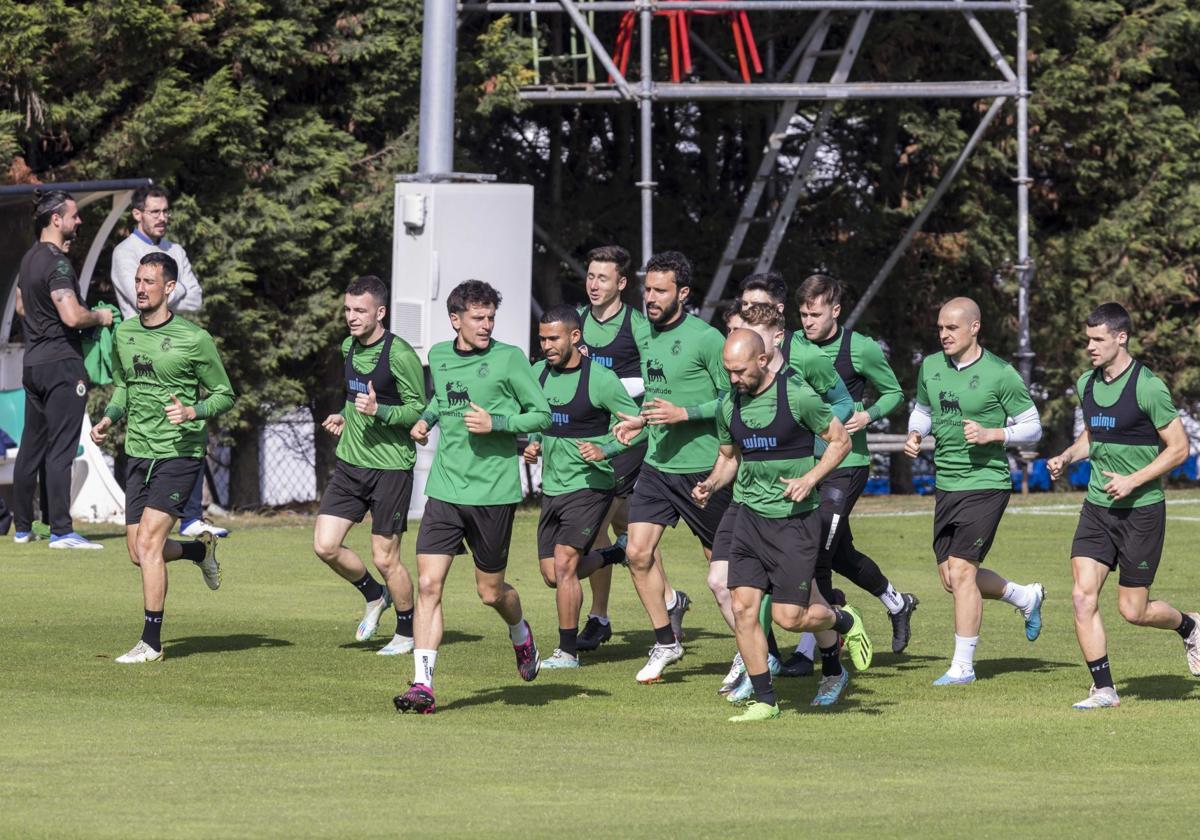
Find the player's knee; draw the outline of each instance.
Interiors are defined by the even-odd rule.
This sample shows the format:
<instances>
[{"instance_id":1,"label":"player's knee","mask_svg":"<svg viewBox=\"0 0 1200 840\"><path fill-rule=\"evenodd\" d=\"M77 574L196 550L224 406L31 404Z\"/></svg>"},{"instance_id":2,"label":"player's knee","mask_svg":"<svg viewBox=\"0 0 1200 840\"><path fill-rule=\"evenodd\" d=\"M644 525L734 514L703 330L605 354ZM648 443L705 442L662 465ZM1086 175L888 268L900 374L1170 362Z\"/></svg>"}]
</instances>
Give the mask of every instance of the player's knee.
<instances>
[{"instance_id":1,"label":"player's knee","mask_svg":"<svg viewBox=\"0 0 1200 840\"><path fill-rule=\"evenodd\" d=\"M747 601L735 597L732 601L732 610L735 620L738 624L743 626L752 622L757 622L759 610L758 606Z\"/></svg>"},{"instance_id":2,"label":"player's knee","mask_svg":"<svg viewBox=\"0 0 1200 840\"><path fill-rule=\"evenodd\" d=\"M708 588L718 600L723 602L730 597L730 591L727 585L727 575L715 573L711 568L707 580Z\"/></svg>"},{"instance_id":3,"label":"player's knee","mask_svg":"<svg viewBox=\"0 0 1200 840\"><path fill-rule=\"evenodd\" d=\"M313 550L317 557L327 564L333 564L337 559L339 547L317 538L314 538L313 545Z\"/></svg>"},{"instance_id":4,"label":"player's knee","mask_svg":"<svg viewBox=\"0 0 1200 840\"><path fill-rule=\"evenodd\" d=\"M632 570L639 572L645 572L649 570L653 563L653 549L641 545L629 544L626 550L626 559L629 566Z\"/></svg>"},{"instance_id":5,"label":"player's knee","mask_svg":"<svg viewBox=\"0 0 1200 840\"><path fill-rule=\"evenodd\" d=\"M477 583L477 593L481 601L485 606L494 607L498 605L503 597L505 588L503 584L494 584L490 583Z\"/></svg>"},{"instance_id":6,"label":"player's knee","mask_svg":"<svg viewBox=\"0 0 1200 840\"><path fill-rule=\"evenodd\" d=\"M1148 620L1147 612L1145 604L1121 600L1118 605L1120 613L1125 620L1130 623L1136 625L1145 625Z\"/></svg>"},{"instance_id":7,"label":"player's knee","mask_svg":"<svg viewBox=\"0 0 1200 840\"><path fill-rule=\"evenodd\" d=\"M546 586L553 589L557 588L557 565L543 564L540 569L543 580Z\"/></svg>"},{"instance_id":8,"label":"player's knee","mask_svg":"<svg viewBox=\"0 0 1200 840\"><path fill-rule=\"evenodd\" d=\"M1072 597L1074 612L1076 616L1089 616L1095 613L1098 607L1098 598L1096 593L1088 591L1076 586L1072 592Z\"/></svg>"},{"instance_id":9,"label":"player's knee","mask_svg":"<svg viewBox=\"0 0 1200 840\"><path fill-rule=\"evenodd\" d=\"M440 602L442 596L443 582L439 579L432 576L420 575L418 579L418 592L421 600L431 604Z\"/></svg>"},{"instance_id":10,"label":"player's knee","mask_svg":"<svg viewBox=\"0 0 1200 840\"><path fill-rule=\"evenodd\" d=\"M554 562L554 572L556 580L563 580L575 576L577 572L577 563L574 557L568 556L556 556Z\"/></svg>"}]
</instances>

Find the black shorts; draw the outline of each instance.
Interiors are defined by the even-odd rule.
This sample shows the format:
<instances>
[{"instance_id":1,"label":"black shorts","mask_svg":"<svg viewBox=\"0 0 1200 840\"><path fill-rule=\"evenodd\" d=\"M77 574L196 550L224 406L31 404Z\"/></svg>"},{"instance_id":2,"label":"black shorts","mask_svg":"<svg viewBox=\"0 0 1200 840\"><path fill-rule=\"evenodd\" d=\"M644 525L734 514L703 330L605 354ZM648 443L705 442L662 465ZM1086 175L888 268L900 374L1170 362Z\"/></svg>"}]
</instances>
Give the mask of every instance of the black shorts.
<instances>
[{"instance_id":1,"label":"black shorts","mask_svg":"<svg viewBox=\"0 0 1200 840\"><path fill-rule=\"evenodd\" d=\"M1085 501L1082 509L1072 545L1072 556L1090 558L1105 565L1111 570L1119 569L1119 586L1149 588L1154 580L1163 549L1166 519L1164 502L1133 508L1107 508Z\"/></svg>"},{"instance_id":2,"label":"black shorts","mask_svg":"<svg viewBox=\"0 0 1200 840\"><path fill-rule=\"evenodd\" d=\"M619 453L611 459L615 482L614 487L614 496L621 498L627 498L632 494L641 470L647 451L647 444L643 444Z\"/></svg>"},{"instance_id":3,"label":"black shorts","mask_svg":"<svg viewBox=\"0 0 1200 840\"><path fill-rule=\"evenodd\" d=\"M556 545L565 545L579 550L582 555L588 553L600 532L613 498L611 492L591 489L582 489L554 496L543 496L537 533L538 559L554 557Z\"/></svg>"},{"instance_id":4,"label":"black shorts","mask_svg":"<svg viewBox=\"0 0 1200 840\"><path fill-rule=\"evenodd\" d=\"M408 512L413 486L412 470L392 470L364 468L346 463L339 459L322 497L318 513L360 523L369 509L372 516L371 534L386 536L404 533L407 529Z\"/></svg>"},{"instance_id":5,"label":"black shorts","mask_svg":"<svg viewBox=\"0 0 1200 840\"><path fill-rule=\"evenodd\" d=\"M853 545L853 540L849 518L855 504L865 489L869 476L869 467L854 467L834 470L819 486L821 523L822 527L819 563L821 568L832 569L835 558L850 551Z\"/></svg>"},{"instance_id":6,"label":"black shorts","mask_svg":"<svg viewBox=\"0 0 1200 840\"><path fill-rule=\"evenodd\" d=\"M163 459L151 459L127 457L125 516L126 525L140 524L143 512L147 507L167 513L176 518L181 518L185 506L203 466L203 458L180 457Z\"/></svg>"},{"instance_id":7,"label":"black shorts","mask_svg":"<svg viewBox=\"0 0 1200 840\"><path fill-rule=\"evenodd\" d=\"M420 524L416 545L416 555L464 555L469 545L475 565L481 571L487 573L501 573L506 569L516 504L491 505L481 506L456 504L429 498Z\"/></svg>"},{"instance_id":8,"label":"black shorts","mask_svg":"<svg viewBox=\"0 0 1200 840\"><path fill-rule=\"evenodd\" d=\"M747 508L742 508L736 519L728 580L728 588L749 587L770 593L775 603L808 607L812 584L818 556L821 526L818 512L814 510L786 518L775 519L764 517Z\"/></svg>"},{"instance_id":9,"label":"black shorts","mask_svg":"<svg viewBox=\"0 0 1200 840\"><path fill-rule=\"evenodd\" d=\"M732 555L734 534L738 515L742 508L741 503L731 501L724 513L719 523L712 547L712 561L721 561L730 562Z\"/></svg>"},{"instance_id":10,"label":"black shorts","mask_svg":"<svg viewBox=\"0 0 1200 840\"><path fill-rule=\"evenodd\" d=\"M938 565L952 556L979 563L983 562L990 548L1011 495L1011 491L998 489L970 491L935 491L935 507L933 548Z\"/></svg>"},{"instance_id":11,"label":"black shorts","mask_svg":"<svg viewBox=\"0 0 1200 840\"><path fill-rule=\"evenodd\" d=\"M706 548L712 547L720 521L732 499L732 490L728 486L712 494L706 506L702 508L696 505L691 496L693 488L708 477L708 472L684 474L666 473L646 463L642 469L631 500L628 519L630 523L642 522L674 527L681 517Z\"/></svg>"}]
</instances>

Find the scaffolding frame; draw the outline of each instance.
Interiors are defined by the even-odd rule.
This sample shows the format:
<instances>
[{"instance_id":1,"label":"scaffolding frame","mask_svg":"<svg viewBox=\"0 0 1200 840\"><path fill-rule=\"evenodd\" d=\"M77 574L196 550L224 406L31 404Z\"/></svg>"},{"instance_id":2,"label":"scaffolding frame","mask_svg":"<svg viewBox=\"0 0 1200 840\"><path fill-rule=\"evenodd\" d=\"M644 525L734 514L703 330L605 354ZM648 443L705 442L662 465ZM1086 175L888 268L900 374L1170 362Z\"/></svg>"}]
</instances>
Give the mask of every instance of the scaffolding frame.
<instances>
[{"instance_id":1,"label":"scaffolding frame","mask_svg":"<svg viewBox=\"0 0 1200 840\"><path fill-rule=\"evenodd\" d=\"M525 2L476 2L453 4L440 0L425 0L420 153L422 173L434 175L453 171L453 71L456 10L465 13L511 14L515 13L566 14L612 79L612 85L538 86L521 89L521 99L531 102L577 103L628 102L638 105L640 161L641 249L643 263L653 252L653 102L658 101L778 101L793 106L803 100L827 103L808 143L816 148L833 102L854 99L945 98L992 99L991 105L950 168L928 197L847 318L845 327L853 328L949 188L1008 99L1016 102L1017 162L1017 258L1013 266L1018 278L1018 368L1025 382L1031 381L1033 358L1029 329L1029 296L1035 272L1029 249L1028 92L1028 3L1023 0L585 0L529 0ZM793 81L743 84L720 82L678 84L657 82L653 79L652 20L657 11L786 11L827 13L868 12L918 12L960 14L1003 78L944 82L847 82L849 64L843 59L830 82ZM640 82L632 85L622 74L589 23L597 12L638 13ZM1015 27L1015 71L1009 64L975 13L1012 13ZM737 255L727 248L702 305L702 314L709 318L724 292ZM825 16L821 13L783 66L782 76L799 62ZM783 205L793 207L808 183L807 171L795 172ZM755 270L768 270L783 233L774 229ZM748 220L746 201L736 221L730 247L737 235L737 226ZM866 30L856 24L857 42L849 52L856 51ZM816 154L802 156L809 171Z\"/></svg>"}]
</instances>

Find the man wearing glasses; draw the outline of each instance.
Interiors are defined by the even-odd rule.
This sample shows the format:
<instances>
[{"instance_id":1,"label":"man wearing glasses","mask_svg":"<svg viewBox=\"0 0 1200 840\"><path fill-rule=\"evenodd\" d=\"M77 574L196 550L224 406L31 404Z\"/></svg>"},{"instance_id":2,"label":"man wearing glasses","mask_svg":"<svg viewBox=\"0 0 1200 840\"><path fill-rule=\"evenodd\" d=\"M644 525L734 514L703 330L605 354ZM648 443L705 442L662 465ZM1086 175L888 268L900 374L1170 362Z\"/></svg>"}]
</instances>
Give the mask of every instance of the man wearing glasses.
<instances>
[{"instance_id":1,"label":"man wearing glasses","mask_svg":"<svg viewBox=\"0 0 1200 840\"><path fill-rule=\"evenodd\" d=\"M168 308L173 312L198 313L202 306L202 291L184 248L165 237L170 216L168 192L160 186L152 185L136 189L132 199L132 215L136 226L130 235L115 247L112 256L111 279L123 319L137 318L135 275L143 257L151 253L164 253L173 258L178 266L178 279L168 301ZM228 530L203 521L203 496L204 474L202 469L181 516L179 530L183 536L198 538L207 533L217 537L227 537Z\"/></svg>"}]
</instances>

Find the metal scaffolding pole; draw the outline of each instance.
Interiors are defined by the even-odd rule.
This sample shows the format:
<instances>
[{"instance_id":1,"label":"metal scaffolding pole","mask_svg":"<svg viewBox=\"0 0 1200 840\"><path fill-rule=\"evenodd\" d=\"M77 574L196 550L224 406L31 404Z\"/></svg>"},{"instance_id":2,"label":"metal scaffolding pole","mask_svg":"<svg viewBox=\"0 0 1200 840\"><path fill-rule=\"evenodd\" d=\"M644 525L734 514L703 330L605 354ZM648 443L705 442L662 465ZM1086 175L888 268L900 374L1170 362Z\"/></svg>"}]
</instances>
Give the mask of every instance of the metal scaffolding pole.
<instances>
[{"instance_id":1,"label":"metal scaffolding pole","mask_svg":"<svg viewBox=\"0 0 1200 840\"><path fill-rule=\"evenodd\" d=\"M648 9L643 9L640 14L640 31L641 97L639 104L641 160L641 179L637 185L641 191L641 210L642 228L641 245L643 266L653 254L653 202L655 183L653 179L653 116L652 109L654 90L652 79L653 55L652 51L651 32L653 13Z\"/></svg>"},{"instance_id":2,"label":"metal scaffolding pole","mask_svg":"<svg viewBox=\"0 0 1200 840\"><path fill-rule=\"evenodd\" d=\"M580 12L677 11L814 11L857 12L861 11L908 12L1016 11L1020 6L1020 0L594 0L575 4ZM554 0L532 0L528 2L494 2L467 6L460 3L458 7L461 12L517 13L560 13L565 10Z\"/></svg>"},{"instance_id":3,"label":"metal scaffolding pole","mask_svg":"<svg viewBox=\"0 0 1200 840\"><path fill-rule=\"evenodd\" d=\"M652 86L652 96L659 101L761 101L794 99L813 100L954 98L987 99L1003 96L1018 96L1018 88L1016 82L998 81L825 83L790 84L770 83L737 84L721 83L657 83ZM622 101L621 91L611 87L590 86L586 88L524 88L519 98L533 102L593 102Z\"/></svg>"},{"instance_id":4,"label":"metal scaffolding pole","mask_svg":"<svg viewBox=\"0 0 1200 840\"><path fill-rule=\"evenodd\" d=\"M995 99L958 156L909 226L901 240L894 248L883 265L861 297L845 322L845 329L852 330L907 249L964 165L1006 100L1001 97Z\"/></svg>"},{"instance_id":5,"label":"metal scaffolding pole","mask_svg":"<svg viewBox=\"0 0 1200 840\"><path fill-rule=\"evenodd\" d=\"M453 172L454 136L454 109L457 19L453 6L441 0L425 0L424 15L420 112L419 117L419 140L418 173L425 175L447 174Z\"/></svg>"},{"instance_id":6,"label":"metal scaffolding pole","mask_svg":"<svg viewBox=\"0 0 1200 840\"><path fill-rule=\"evenodd\" d=\"M571 0L559 0L561 7L568 15L574 25L581 33L605 69L612 78L623 99L631 101L635 98L625 78L613 61L607 50L588 24L586 19Z\"/></svg>"},{"instance_id":7,"label":"metal scaffolding pole","mask_svg":"<svg viewBox=\"0 0 1200 840\"><path fill-rule=\"evenodd\" d=\"M1017 200L1018 221L1017 240L1018 255L1016 269L1018 273L1018 345L1017 353L1018 369L1027 386L1031 380L1034 355L1031 344L1029 317L1029 296L1034 270L1029 251L1029 192L1030 180L1028 166L1028 30L1027 23L1028 7L1024 4L1019 7L1017 14L1017 117Z\"/></svg>"}]
</instances>

